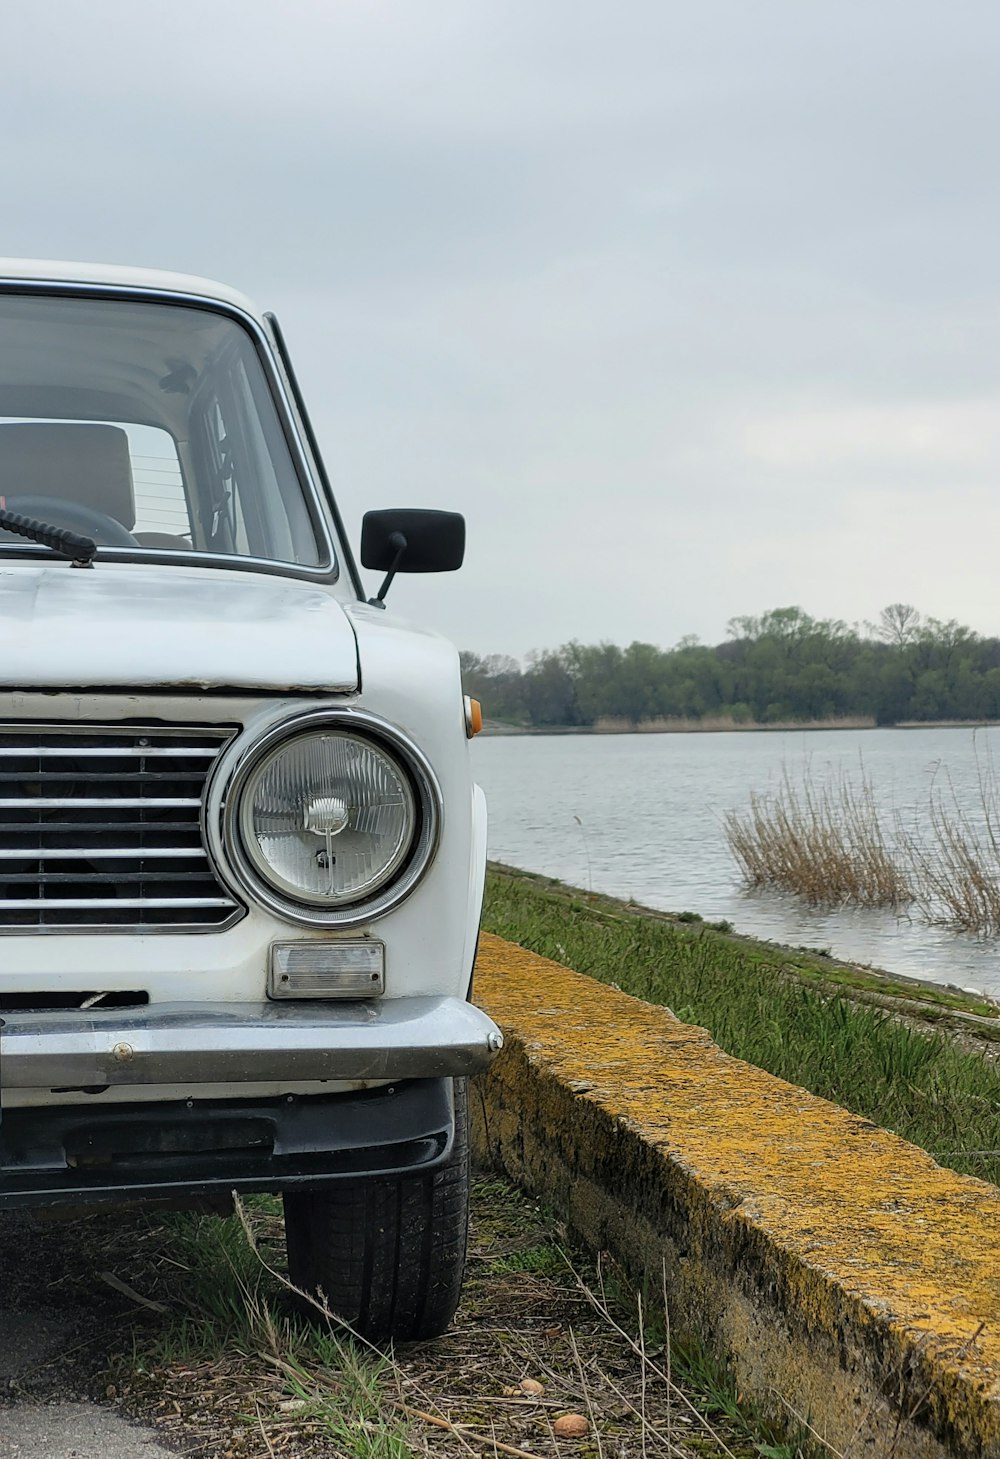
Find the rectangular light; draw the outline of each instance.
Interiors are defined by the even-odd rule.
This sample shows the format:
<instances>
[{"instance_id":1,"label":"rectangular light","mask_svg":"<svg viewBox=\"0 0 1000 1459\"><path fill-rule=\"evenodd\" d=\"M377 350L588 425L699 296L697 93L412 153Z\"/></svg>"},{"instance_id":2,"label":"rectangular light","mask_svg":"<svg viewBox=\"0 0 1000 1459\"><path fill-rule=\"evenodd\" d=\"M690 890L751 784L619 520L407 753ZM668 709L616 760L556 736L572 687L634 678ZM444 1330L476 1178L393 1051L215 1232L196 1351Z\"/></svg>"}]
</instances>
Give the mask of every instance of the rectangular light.
<instances>
[{"instance_id":1,"label":"rectangular light","mask_svg":"<svg viewBox=\"0 0 1000 1459\"><path fill-rule=\"evenodd\" d=\"M384 943L366 938L362 939L276 943L271 945L267 996L273 999L363 998L384 993Z\"/></svg>"}]
</instances>

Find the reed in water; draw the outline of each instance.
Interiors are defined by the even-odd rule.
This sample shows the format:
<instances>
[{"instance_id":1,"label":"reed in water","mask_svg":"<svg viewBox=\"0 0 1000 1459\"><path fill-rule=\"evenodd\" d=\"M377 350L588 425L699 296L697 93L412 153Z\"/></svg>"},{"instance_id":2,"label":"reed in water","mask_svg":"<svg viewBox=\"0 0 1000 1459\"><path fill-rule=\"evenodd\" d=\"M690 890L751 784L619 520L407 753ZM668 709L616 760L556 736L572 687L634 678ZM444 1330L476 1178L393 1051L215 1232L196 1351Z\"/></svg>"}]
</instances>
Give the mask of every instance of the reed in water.
<instances>
[{"instance_id":1,"label":"reed in water","mask_svg":"<svg viewBox=\"0 0 1000 1459\"><path fill-rule=\"evenodd\" d=\"M1000 784L992 758L977 755L978 791L969 799L961 799L947 774L939 776L930 789L926 810L911 827L897 813L880 810L871 782L862 770L859 783L842 772L818 786L807 769L796 783L786 768L778 791L751 793L748 810L727 812L724 822L726 838L747 886L790 892L812 906L882 907L900 910L913 904L925 922L980 936L1000 937Z\"/></svg>"},{"instance_id":2,"label":"reed in water","mask_svg":"<svg viewBox=\"0 0 1000 1459\"><path fill-rule=\"evenodd\" d=\"M781 890L795 894L812 906L904 907L915 899L909 868L884 825L871 782L863 772L858 785L842 772L827 784L817 786L807 769L797 785L786 768L779 790L772 792L752 792L747 812L728 811L723 824L728 843L749 887Z\"/></svg>"},{"instance_id":3,"label":"reed in water","mask_svg":"<svg viewBox=\"0 0 1000 1459\"><path fill-rule=\"evenodd\" d=\"M930 923L984 936L1000 936L1000 790L992 758L977 755L978 802L972 815L964 809L949 776L932 787L929 800L929 835L910 834L902 838L913 874L921 916Z\"/></svg>"}]
</instances>

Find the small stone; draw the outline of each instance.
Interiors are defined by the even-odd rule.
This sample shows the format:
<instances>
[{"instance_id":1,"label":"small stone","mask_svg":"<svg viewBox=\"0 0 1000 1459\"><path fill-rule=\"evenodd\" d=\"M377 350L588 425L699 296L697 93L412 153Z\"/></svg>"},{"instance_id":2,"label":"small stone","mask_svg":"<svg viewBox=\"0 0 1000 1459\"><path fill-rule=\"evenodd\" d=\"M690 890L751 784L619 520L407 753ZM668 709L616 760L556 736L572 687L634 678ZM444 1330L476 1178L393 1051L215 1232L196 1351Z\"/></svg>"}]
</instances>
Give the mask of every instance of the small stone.
<instances>
[{"instance_id":1,"label":"small stone","mask_svg":"<svg viewBox=\"0 0 1000 1459\"><path fill-rule=\"evenodd\" d=\"M574 1413L563 1414L553 1423L553 1431L558 1438L581 1438L587 1435L589 1431L589 1422L583 1415Z\"/></svg>"},{"instance_id":2,"label":"small stone","mask_svg":"<svg viewBox=\"0 0 1000 1459\"><path fill-rule=\"evenodd\" d=\"M543 1384L536 1379L526 1378L520 1381L520 1391L526 1395L539 1397L543 1395L545 1390Z\"/></svg>"}]
</instances>

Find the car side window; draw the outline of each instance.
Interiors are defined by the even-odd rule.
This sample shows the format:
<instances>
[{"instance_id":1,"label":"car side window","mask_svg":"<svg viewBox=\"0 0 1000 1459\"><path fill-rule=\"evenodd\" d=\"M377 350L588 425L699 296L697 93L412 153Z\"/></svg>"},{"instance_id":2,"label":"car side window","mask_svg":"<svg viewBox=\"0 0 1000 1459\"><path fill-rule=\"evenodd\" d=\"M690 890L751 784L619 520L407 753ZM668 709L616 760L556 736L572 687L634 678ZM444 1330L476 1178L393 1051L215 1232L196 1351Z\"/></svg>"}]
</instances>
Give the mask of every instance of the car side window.
<instances>
[{"instance_id":1,"label":"car side window","mask_svg":"<svg viewBox=\"0 0 1000 1459\"><path fill-rule=\"evenodd\" d=\"M201 392L192 403L190 437L198 459L198 477L211 483L211 496L203 501L198 544L210 551L234 552L251 556L264 556L264 545L292 561L309 552L314 533L302 500L285 491L271 464L267 436L261 424L259 407L242 361L237 359L215 373L212 392Z\"/></svg>"},{"instance_id":2,"label":"car side window","mask_svg":"<svg viewBox=\"0 0 1000 1459\"><path fill-rule=\"evenodd\" d=\"M241 468L238 463L239 441L224 417L222 404L217 397L209 401L202 426L212 489L202 526L208 550L233 551L245 554L252 552L241 499L240 475L247 470L245 460Z\"/></svg>"},{"instance_id":3,"label":"car side window","mask_svg":"<svg viewBox=\"0 0 1000 1459\"><path fill-rule=\"evenodd\" d=\"M134 533L141 544L166 547L176 544L179 549L189 548L193 539L189 504L176 444L167 431L147 426L124 425L129 441L135 504L135 520Z\"/></svg>"}]
</instances>

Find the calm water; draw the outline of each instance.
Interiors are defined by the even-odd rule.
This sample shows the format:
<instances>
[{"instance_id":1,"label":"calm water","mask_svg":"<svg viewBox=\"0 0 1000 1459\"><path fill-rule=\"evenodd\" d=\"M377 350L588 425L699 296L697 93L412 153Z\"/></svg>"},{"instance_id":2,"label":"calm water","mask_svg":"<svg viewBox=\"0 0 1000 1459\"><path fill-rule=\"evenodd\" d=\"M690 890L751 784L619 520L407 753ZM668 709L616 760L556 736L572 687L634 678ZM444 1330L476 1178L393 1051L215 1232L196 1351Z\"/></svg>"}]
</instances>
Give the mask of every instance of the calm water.
<instances>
[{"instance_id":1,"label":"calm water","mask_svg":"<svg viewBox=\"0 0 1000 1459\"><path fill-rule=\"evenodd\" d=\"M980 941L881 912L812 910L783 895L744 892L721 827L725 811L746 807L750 791L777 788L786 766L794 778L807 763L817 785L830 770L865 771L882 805L900 812L908 826L924 819L933 780L948 775L960 802L973 815L979 800L979 765L1000 756L1000 730L947 729L814 732L481 738L474 746L475 769L490 802L490 855L494 859L669 911L694 910L708 920L729 919L740 932L789 944L831 949L836 956L910 975L1000 995L1000 942Z\"/></svg>"}]
</instances>

